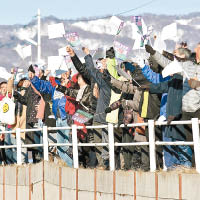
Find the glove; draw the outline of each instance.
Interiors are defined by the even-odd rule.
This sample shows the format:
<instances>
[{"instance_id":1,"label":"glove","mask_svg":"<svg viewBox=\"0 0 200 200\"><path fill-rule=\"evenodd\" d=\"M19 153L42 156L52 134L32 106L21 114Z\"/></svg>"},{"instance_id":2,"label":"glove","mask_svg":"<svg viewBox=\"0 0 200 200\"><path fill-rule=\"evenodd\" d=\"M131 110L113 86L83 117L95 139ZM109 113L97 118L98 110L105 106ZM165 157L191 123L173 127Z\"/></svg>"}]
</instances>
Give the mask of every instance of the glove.
<instances>
[{"instance_id":1,"label":"glove","mask_svg":"<svg viewBox=\"0 0 200 200\"><path fill-rule=\"evenodd\" d=\"M175 118L175 116L170 115L169 117L168 115L167 121L167 125L169 125Z\"/></svg>"},{"instance_id":2,"label":"glove","mask_svg":"<svg viewBox=\"0 0 200 200\"><path fill-rule=\"evenodd\" d=\"M157 52L149 45L145 45L146 52L151 53L149 54L153 55Z\"/></svg>"},{"instance_id":3,"label":"glove","mask_svg":"<svg viewBox=\"0 0 200 200\"><path fill-rule=\"evenodd\" d=\"M109 107L108 107L105 109L105 113L109 113L113 110Z\"/></svg>"},{"instance_id":4,"label":"glove","mask_svg":"<svg viewBox=\"0 0 200 200\"><path fill-rule=\"evenodd\" d=\"M193 89L198 89L196 88L200 87L200 81L198 81L194 79L192 79L188 80L188 82L189 86Z\"/></svg>"},{"instance_id":5,"label":"glove","mask_svg":"<svg viewBox=\"0 0 200 200\"><path fill-rule=\"evenodd\" d=\"M106 58L108 58L113 59L115 56L114 48L112 46L110 49L106 51Z\"/></svg>"},{"instance_id":6,"label":"glove","mask_svg":"<svg viewBox=\"0 0 200 200\"><path fill-rule=\"evenodd\" d=\"M121 104L121 100L117 100L119 101L116 101L109 106L111 107L107 107L105 110L105 113L110 113L110 112L119 108Z\"/></svg>"}]
</instances>

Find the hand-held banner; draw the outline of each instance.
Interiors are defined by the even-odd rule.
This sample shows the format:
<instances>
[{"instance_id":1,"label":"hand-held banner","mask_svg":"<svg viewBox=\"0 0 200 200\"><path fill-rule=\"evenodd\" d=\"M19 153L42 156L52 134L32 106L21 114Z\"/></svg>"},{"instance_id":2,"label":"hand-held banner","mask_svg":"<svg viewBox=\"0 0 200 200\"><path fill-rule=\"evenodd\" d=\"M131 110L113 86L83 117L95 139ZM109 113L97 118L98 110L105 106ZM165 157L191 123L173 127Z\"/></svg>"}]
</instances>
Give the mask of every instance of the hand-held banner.
<instances>
[{"instance_id":1,"label":"hand-held banner","mask_svg":"<svg viewBox=\"0 0 200 200\"><path fill-rule=\"evenodd\" d=\"M79 123L83 124L87 122L94 117L93 116L93 115L90 114L82 110L78 109L74 115L72 116L72 120L79 122Z\"/></svg>"},{"instance_id":2,"label":"hand-held banner","mask_svg":"<svg viewBox=\"0 0 200 200\"><path fill-rule=\"evenodd\" d=\"M126 60L129 49L130 48L126 46L120 43L121 42L114 41L113 45L115 52L115 57L120 60L124 61Z\"/></svg>"},{"instance_id":3,"label":"hand-held banner","mask_svg":"<svg viewBox=\"0 0 200 200\"><path fill-rule=\"evenodd\" d=\"M79 36L77 32L72 32L74 33L67 33L65 36L66 40L67 40L71 47L76 47L80 45L80 41Z\"/></svg>"}]
</instances>

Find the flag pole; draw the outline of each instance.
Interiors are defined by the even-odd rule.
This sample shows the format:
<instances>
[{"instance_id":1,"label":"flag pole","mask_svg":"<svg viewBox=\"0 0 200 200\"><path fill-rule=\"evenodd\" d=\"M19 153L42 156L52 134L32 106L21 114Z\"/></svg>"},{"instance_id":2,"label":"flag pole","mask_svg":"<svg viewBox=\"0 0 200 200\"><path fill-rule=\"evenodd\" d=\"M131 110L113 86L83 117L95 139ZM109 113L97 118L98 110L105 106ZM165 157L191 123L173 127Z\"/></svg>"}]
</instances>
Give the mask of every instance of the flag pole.
<instances>
[{"instance_id":1,"label":"flag pole","mask_svg":"<svg viewBox=\"0 0 200 200\"><path fill-rule=\"evenodd\" d=\"M41 57L41 20L40 9L38 9L38 13L37 17L38 21L38 41L37 45L38 49L37 55L38 59L37 57L38 61L38 65L40 63Z\"/></svg>"}]
</instances>

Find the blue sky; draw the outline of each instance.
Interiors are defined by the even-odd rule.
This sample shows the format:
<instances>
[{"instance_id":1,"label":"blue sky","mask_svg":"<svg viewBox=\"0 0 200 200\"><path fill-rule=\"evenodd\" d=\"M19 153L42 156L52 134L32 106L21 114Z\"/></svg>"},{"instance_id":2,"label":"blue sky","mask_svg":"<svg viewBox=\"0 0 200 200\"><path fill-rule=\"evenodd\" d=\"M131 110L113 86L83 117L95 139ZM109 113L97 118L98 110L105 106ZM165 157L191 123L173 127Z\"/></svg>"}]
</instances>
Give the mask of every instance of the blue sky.
<instances>
[{"instance_id":1,"label":"blue sky","mask_svg":"<svg viewBox=\"0 0 200 200\"><path fill-rule=\"evenodd\" d=\"M97 0L99 1L93 0L30 0L5 0L0 3L0 25L25 24L30 22L36 14L38 9L40 7L42 16L46 16L53 15L59 18L64 19L74 19L84 17L98 16L102 16L108 14L114 14L122 12L139 6L150 1L151 0ZM136 15L148 12L158 14L187 14L191 12L200 12L200 0L156 0L145 7L139 9L126 14L127 15Z\"/></svg>"}]
</instances>

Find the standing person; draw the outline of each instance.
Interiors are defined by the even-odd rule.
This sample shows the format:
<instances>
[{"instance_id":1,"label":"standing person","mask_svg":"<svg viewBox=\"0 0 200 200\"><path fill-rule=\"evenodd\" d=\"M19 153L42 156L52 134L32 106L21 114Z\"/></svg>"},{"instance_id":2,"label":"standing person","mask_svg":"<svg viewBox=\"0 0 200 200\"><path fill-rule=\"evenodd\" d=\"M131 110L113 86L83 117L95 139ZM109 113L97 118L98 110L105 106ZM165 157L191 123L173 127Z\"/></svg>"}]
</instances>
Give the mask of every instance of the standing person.
<instances>
[{"instance_id":1,"label":"standing person","mask_svg":"<svg viewBox=\"0 0 200 200\"><path fill-rule=\"evenodd\" d=\"M10 99L12 96L12 87L14 80L14 69L11 69L11 74L12 74L11 78L9 78L8 82L3 82L0 84L1 90L0 101L4 99L7 95ZM8 148L10 149L5 149L6 161L7 164L12 164L16 163L17 159L17 155L16 148ZM14 135L9 133L6 133L4 137L4 145L15 145L16 143L16 139ZM10 131L12 130L12 126L10 125L4 125L6 131Z\"/></svg>"},{"instance_id":2,"label":"standing person","mask_svg":"<svg viewBox=\"0 0 200 200\"><path fill-rule=\"evenodd\" d=\"M10 164L14 163L12 157L13 153L12 155L12 150L10 149L1 149L0 152L1 156L0 154L0 164L2 164L2 162L9 164ZM4 81L0 83L0 101L4 99L3 98L6 96L7 90L7 82L4 82ZM5 145L7 144L8 146L8 138L10 138L10 134L6 134L8 135L7 137L7 141L5 141L5 134L3 133L1 134L0 135L0 145ZM1 127L0 125L0 131L9 130L8 127L3 124L2 125ZM8 155L8 159L6 158L6 154Z\"/></svg>"},{"instance_id":3,"label":"standing person","mask_svg":"<svg viewBox=\"0 0 200 200\"><path fill-rule=\"evenodd\" d=\"M68 54L69 54L74 65L76 69L82 76L85 82L89 85L91 90L90 92L91 98L90 96L91 112L93 115L96 111L97 101L99 97L99 89L97 84L95 80L90 74L86 67L86 63L82 63L71 47L67 46L66 50ZM95 150L97 148L93 147L90 147L91 151L90 152L90 160L89 167L93 168L96 167L97 163L97 160ZM90 143L94 142L94 133L92 129L88 129L87 132L89 140Z\"/></svg>"},{"instance_id":4,"label":"standing person","mask_svg":"<svg viewBox=\"0 0 200 200\"><path fill-rule=\"evenodd\" d=\"M171 77L167 76L169 77L164 78L161 76L163 75L152 70L152 66L154 70L159 71L160 69L160 68L153 58L150 55L149 61L150 65L140 65L141 69L142 67L142 72L147 79L148 80L152 83L156 84L164 82L170 80ZM163 150L165 165L168 169L172 168L179 163L178 156L176 156L176 151L175 146L171 146L169 145L163 147ZM166 112L167 98L168 94L166 93L164 93L162 94L160 112L160 116L158 119L158 121L164 121L167 119ZM167 128L166 126L162 126L162 140L167 142L168 141L172 141L171 137L167 137ZM157 70L156 68L157 66Z\"/></svg>"},{"instance_id":5,"label":"standing person","mask_svg":"<svg viewBox=\"0 0 200 200\"><path fill-rule=\"evenodd\" d=\"M99 59L97 62L97 68L95 68L92 57L90 54L89 49L85 48L83 50L86 55L85 57L86 67L89 73L94 79L98 86L99 90L99 97L97 101L96 113L93 119L93 125L98 125L107 124L105 109L109 106L111 98L111 93L112 91L110 85L106 83L103 79L103 74L104 70L108 67L107 63L107 59L103 58ZM98 165L100 168L107 169L109 168L109 157L108 148L106 147L97 147L96 150L96 156L98 161ZM94 129L94 139L95 143L107 143L108 141L108 130L104 128L102 129ZM115 149L115 154L116 160L118 160L119 154L118 149L119 148ZM115 136L115 141L120 140L120 136L118 137L116 136L120 135L116 133L114 136ZM114 56L114 50L113 49L110 51L113 58ZM117 70L113 68L114 69L110 70L114 73ZM106 53L107 53L108 56L108 50ZM111 57L110 54L109 57ZM115 167L118 168L118 166ZM111 66L114 67L116 66ZM117 164L119 163L114 163Z\"/></svg>"},{"instance_id":6,"label":"standing person","mask_svg":"<svg viewBox=\"0 0 200 200\"><path fill-rule=\"evenodd\" d=\"M193 87L191 83L197 81L195 80L200 80L199 65L196 64L189 60L191 53L191 51L185 48L178 48L175 52L175 56L179 57L179 60L178 60L184 71L184 73L182 73L183 79L182 101L182 116L181 120L191 120L191 118L200 118L200 92L197 88ZM151 46L147 45L145 47L147 52L151 54L160 65L164 68L170 63L172 61L166 58L158 52L154 50ZM191 147L187 146L185 146L185 147L181 156L182 156L182 162L186 162L188 161L190 167L191 165ZM184 125L185 129L184 130L184 137L186 141L191 141L192 137L191 125ZM190 80L187 79L189 78Z\"/></svg>"},{"instance_id":7,"label":"standing person","mask_svg":"<svg viewBox=\"0 0 200 200\"><path fill-rule=\"evenodd\" d=\"M73 103L75 107L75 110L77 106L78 108L78 109L82 110L88 113L92 114L91 98L91 89L89 85L87 85L81 74L78 74L77 77L78 80L77 80L79 87L79 89L69 88L59 85L57 86L57 90L63 93L71 98L75 98L74 99ZM91 155L90 147L81 147L80 150L79 159L80 163L82 163L84 167L95 167L90 163L95 162L91 160L95 158L92 156ZM80 130L78 130L78 138L80 142L85 143L89 142L88 131L88 130L84 128ZM79 126L91 125L91 120L85 124L82 124L74 120L74 124L81 125ZM72 114L73 115L75 112Z\"/></svg>"},{"instance_id":8,"label":"standing person","mask_svg":"<svg viewBox=\"0 0 200 200\"><path fill-rule=\"evenodd\" d=\"M27 109L26 105L22 105L19 101L15 100L15 110L16 120L15 124L12 127L12 129L16 130L16 128L25 129L26 129L26 109ZM23 96L25 93L27 89L28 85L28 81L26 78L22 78L17 84L17 91ZM22 148L22 163L27 163L28 161L27 149L26 148ZM14 80L9 80L8 83L8 90L14 90L13 86L14 82ZM21 143L24 144L25 144L25 132L21 132ZM12 137L14 137L13 141L14 143L12 144L16 145L16 135L12 135Z\"/></svg>"},{"instance_id":9,"label":"standing person","mask_svg":"<svg viewBox=\"0 0 200 200\"><path fill-rule=\"evenodd\" d=\"M31 82L33 85L40 93L45 94L50 94L53 102L52 106L52 110L56 120L56 126L59 127L68 127L67 117L68 117L65 111L66 98L65 98L64 94L57 90L56 89L56 85L65 85L69 82L70 76L70 71L68 71L61 74L61 80L59 79L54 79L53 83L39 79L38 77L33 75L31 78ZM64 162L70 167L72 167L73 162L72 160L69 146L59 146L57 149L59 155ZM68 130L58 130L57 133L57 142L60 143L67 143L71 142L70 139L70 130L66 129Z\"/></svg>"},{"instance_id":10,"label":"standing person","mask_svg":"<svg viewBox=\"0 0 200 200\"><path fill-rule=\"evenodd\" d=\"M41 128L41 123L44 117L45 102L44 101L41 95L35 88L31 83L28 79L26 83L27 89L23 96L19 93L15 91L14 94L15 99L16 99L22 104L27 106L26 117L26 129ZM28 148L28 156L29 162L37 162L41 160L42 158L42 152L37 148ZM42 135L41 131L35 132L27 132L26 135L26 143L29 144L35 144L36 135ZM31 65L28 70L28 75L30 79L34 77L35 73L35 71L32 65ZM39 144L42 141L38 141Z\"/></svg>"}]
</instances>

